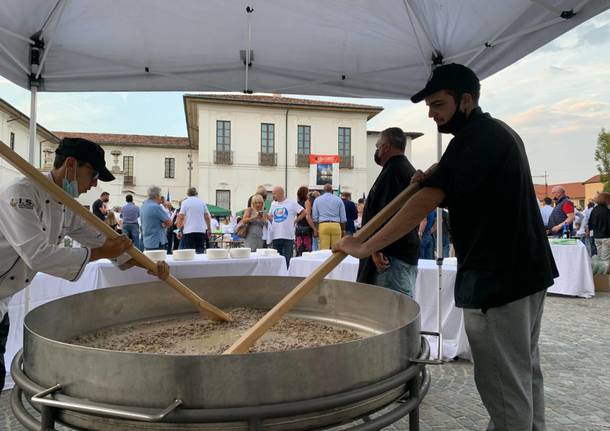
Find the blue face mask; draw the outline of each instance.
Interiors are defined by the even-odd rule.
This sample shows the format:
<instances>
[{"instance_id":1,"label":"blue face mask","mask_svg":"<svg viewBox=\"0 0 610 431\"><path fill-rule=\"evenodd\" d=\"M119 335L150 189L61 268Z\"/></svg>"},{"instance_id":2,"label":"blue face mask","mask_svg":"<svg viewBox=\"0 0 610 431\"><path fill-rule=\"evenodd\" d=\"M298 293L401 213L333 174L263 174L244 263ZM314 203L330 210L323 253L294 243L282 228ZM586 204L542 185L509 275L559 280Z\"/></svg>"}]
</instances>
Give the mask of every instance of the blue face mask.
<instances>
[{"instance_id":1,"label":"blue face mask","mask_svg":"<svg viewBox=\"0 0 610 431\"><path fill-rule=\"evenodd\" d=\"M67 168L66 170L66 178L65 176L62 183L62 187L65 192L70 195L70 196L75 198L79 196L78 187L78 183L76 179L76 175L75 173L75 178L72 182L67 179Z\"/></svg>"}]
</instances>

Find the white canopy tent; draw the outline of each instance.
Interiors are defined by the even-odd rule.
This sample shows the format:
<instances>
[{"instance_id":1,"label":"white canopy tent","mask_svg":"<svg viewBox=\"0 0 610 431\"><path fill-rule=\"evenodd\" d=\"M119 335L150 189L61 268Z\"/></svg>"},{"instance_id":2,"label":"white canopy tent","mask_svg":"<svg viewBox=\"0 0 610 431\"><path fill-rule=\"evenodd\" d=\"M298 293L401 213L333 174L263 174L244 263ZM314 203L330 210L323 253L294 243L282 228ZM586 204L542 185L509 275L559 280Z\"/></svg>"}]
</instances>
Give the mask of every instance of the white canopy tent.
<instances>
[{"instance_id":1,"label":"white canopy tent","mask_svg":"<svg viewBox=\"0 0 610 431\"><path fill-rule=\"evenodd\" d=\"M483 79L511 64L570 29L609 8L610 0L252 0L245 1L227 0L3 0L0 4L0 75L31 91L30 163L33 159L37 91L234 91L406 99L423 87L433 67L438 64L456 62L469 66ZM440 158L442 143L439 134L438 153Z\"/></svg>"}]
</instances>

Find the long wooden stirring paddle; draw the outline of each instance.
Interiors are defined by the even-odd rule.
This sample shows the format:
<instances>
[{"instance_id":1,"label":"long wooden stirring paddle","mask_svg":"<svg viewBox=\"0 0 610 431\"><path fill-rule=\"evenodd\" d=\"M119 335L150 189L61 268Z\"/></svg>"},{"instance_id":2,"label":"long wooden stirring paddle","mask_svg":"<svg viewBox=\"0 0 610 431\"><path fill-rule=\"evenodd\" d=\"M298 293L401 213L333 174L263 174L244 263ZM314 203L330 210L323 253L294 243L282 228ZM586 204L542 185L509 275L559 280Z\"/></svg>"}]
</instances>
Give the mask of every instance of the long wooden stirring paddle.
<instances>
[{"instance_id":1,"label":"long wooden stirring paddle","mask_svg":"<svg viewBox=\"0 0 610 431\"><path fill-rule=\"evenodd\" d=\"M61 202L73 212L81 217L101 233L110 238L115 238L120 235L108 225L90 212L61 188L47 178L0 140L0 155L26 176L50 194L56 199ZM196 306L200 311L210 313L214 317L224 321L232 321L232 317L212 304L206 301L173 276L169 274L169 277L164 281ZM156 263L151 260L135 247L132 246L126 251L136 262L152 272L156 273Z\"/></svg>"},{"instance_id":2,"label":"long wooden stirring paddle","mask_svg":"<svg viewBox=\"0 0 610 431\"><path fill-rule=\"evenodd\" d=\"M255 342L261 337L288 312L346 257L346 253L336 252L326 260L319 267L300 283L262 318L246 332L231 346L222 354L233 354L246 353ZM372 235L393 215L401 208L406 201L418 191L420 187L418 183L414 183L405 189L377 214L361 229L355 233L354 237L366 239ZM431 172L432 167L427 173Z\"/></svg>"}]
</instances>

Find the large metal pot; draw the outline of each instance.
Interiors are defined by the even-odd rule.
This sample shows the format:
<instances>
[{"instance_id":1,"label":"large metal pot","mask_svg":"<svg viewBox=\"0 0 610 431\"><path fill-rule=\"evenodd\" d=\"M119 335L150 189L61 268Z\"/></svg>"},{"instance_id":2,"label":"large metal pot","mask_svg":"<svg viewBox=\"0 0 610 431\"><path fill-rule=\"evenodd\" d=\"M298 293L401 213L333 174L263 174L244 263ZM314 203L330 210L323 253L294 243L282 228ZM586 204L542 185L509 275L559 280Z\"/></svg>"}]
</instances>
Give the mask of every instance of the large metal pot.
<instances>
[{"instance_id":1,"label":"large metal pot","mask_svg":"<svg viewBox=\"0 0 610 431\"><path fill-rule=\"evenodd\" d=\"M108 404L143 413L175 408L161 423L144 423L116 415L109 417L84 409L59 409L59 420L71 426L100 430L128 429L132 430L175 429L183 426L189 429L248 429L248 423L238 420L221 424L184 424L186 412L235 409L303 402L353 391L404 372L421 351L419 305L407 297L387 289L353 282L324 280L318 288L307 296L290 314L304 318L323 321L356 329L369 335L361 340L321 347L280 352L227 355L185 356L120 352L77 346L65 342L78 335L104 327L141 320L193 312L192 305L161 282L147 283L97 290L68 297L48 303L30 312L25 319L23 361L23 371L28 379L42 387L62 386L53 398L57 400L87 400L95 405ZM301 279L290 277L222 277L185 280L186 284L204 298L222 308L241 307L269 309L285 296ZM320 412L265 420L265 429L284 430L311 429L349 420L378 409L405 394L404 384L360 401Z\"/></svg>"}]
</instances>

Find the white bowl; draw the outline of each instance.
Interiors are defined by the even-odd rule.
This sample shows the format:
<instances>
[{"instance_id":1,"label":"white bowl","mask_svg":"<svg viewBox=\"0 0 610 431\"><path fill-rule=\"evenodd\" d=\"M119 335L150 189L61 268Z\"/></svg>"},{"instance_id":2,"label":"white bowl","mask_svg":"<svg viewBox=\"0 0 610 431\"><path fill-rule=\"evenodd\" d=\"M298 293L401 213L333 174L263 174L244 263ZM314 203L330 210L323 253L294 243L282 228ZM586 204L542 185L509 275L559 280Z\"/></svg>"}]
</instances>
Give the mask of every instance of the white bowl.
<instances>
[{"instance_id":1,"label":"white bowl","mask_svg":"<svg viewBox=\"0 0 610 431\"><path fill-rule=\"evenodd\" d=\"M446 265L452 265L457 266L457 264L458 262L456 257L448 257L443 259L443 263Z\"/></svg>"},{"instance_id":2,"label":"white bowl","mask_svg":"<svg viewBox=\"0 0 610 431\"><path fill-rule=\"evenodd\" d=\"M278 254L277 250L270 248L260 248L256 250L257 255L262 256L274 256L278 255Z\"/></svg>"},{"instance_id":3,"label":"white bowl","mask_svg":"<svg viewBox=\"0 0 610 431\"><path fill-rule=\"evenodd\" d=\"M221 248L210 248L206 250L206 256L207 256L209 260L228 259L229 257L229 253L227 249Z\"/></svg>"},{"instance_id":4,"label":"white bowl","mask_svg":"<svg viewBox=\"0 0 610 431\"><path fill-rule=\"evenodd\" d=\"M160 261L165 261L166 259L166 251L164 250L146 250L145 252L144 250L144 255L148 257L151 260L155 262Z\"/></svg>"},{"instance_id":5,"label":"white bowl","mask_svg":"<svg viewBox=\"0 0 610 431\"><path fill-rule=\"evenodd\" d=\"M314 254L318 256L319 257L330 257L332 254L332 250L328 249L323 249L325 250L319 250L312 252Z\"/></svg>"},{"instance_id":6,"label":"white bowl","mask_svg":"<svg viewBox=\"0 0 610 431\"><path fill-rule=\"evenodd\" d=\"M177 261L184 261L193 260L195 257L195 249L179 249L173 251L173 259Z\"/></svg>"},{"instance_id":7,"label":"white bowl","mask_svg":"<svg viewBox=\"0 0 610 431\"><path fill-rule=\"evenodd\" d=\"M247 258L250 256L251 250L250 248L232 248L228 250L231 257L232 258Z\"/></svg>"},{"instance_id":8,"label":"white bowl","mask_svg":"<svg viewBox=\"0 0 610 431\"><path fill-rule=\"evenodd\" d=\"M303 252L301 256L302 257L308 259L315 259L317 257L315 253L313 252Z\"/></svg>"}]
</instances>

